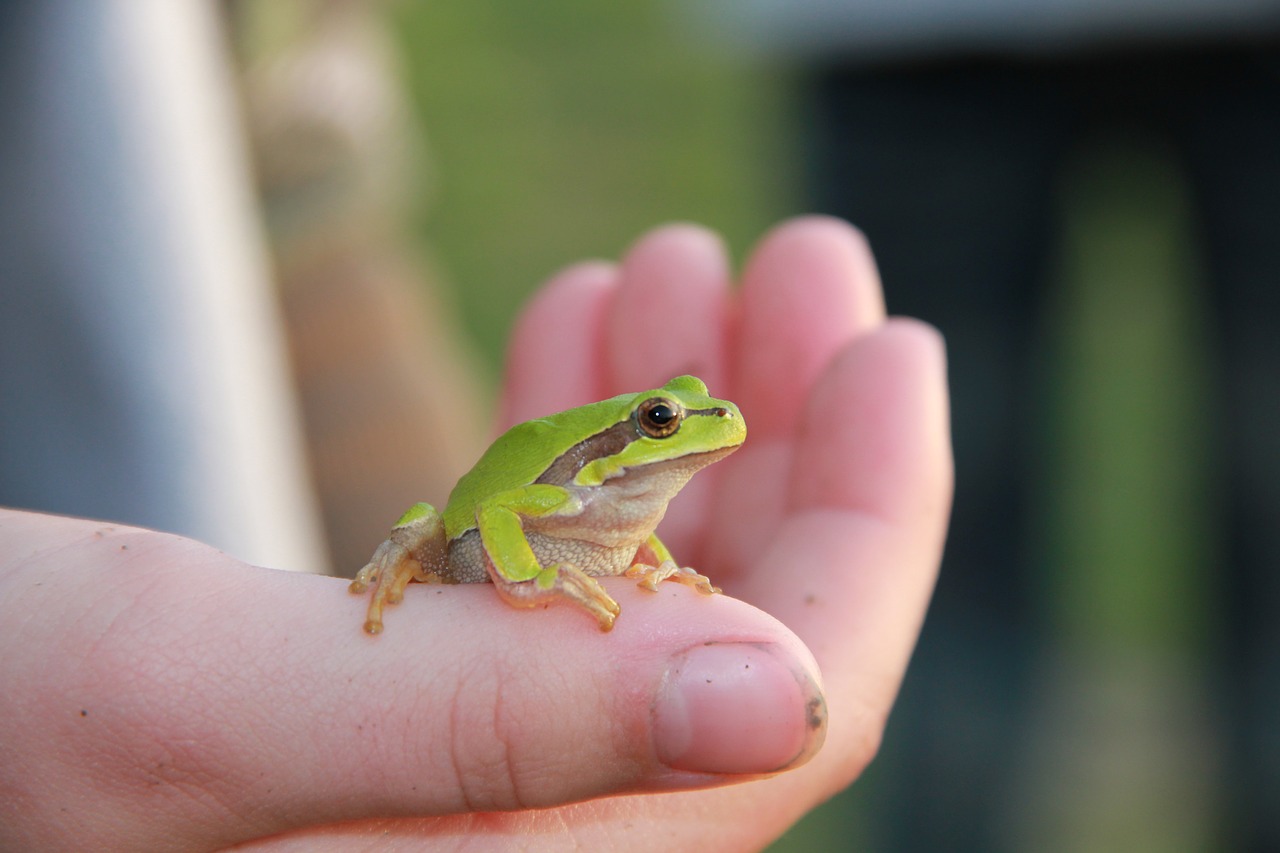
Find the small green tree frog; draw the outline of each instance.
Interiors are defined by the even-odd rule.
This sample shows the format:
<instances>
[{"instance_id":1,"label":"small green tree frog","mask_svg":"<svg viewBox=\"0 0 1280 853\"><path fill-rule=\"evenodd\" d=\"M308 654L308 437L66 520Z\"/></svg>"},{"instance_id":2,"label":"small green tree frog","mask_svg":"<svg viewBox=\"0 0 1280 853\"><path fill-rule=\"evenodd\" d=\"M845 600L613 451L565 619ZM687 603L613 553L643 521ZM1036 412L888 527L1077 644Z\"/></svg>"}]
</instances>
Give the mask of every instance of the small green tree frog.
<instances>
[{"instance_id":1,"label":"small green tree frog","mask_svg":"<svg viewBox=\"0 0 1280 853\"><path fill-rule=\"evenodd\" d=\"M445 583L493 582L500 597L515 607L530 607L567 600L595 617L601 630L610 631L621 609L595 577L625 575L651 591L664 579L687 584L707 595L719 592L703 574L677 564L654 532L669 502L698 470L730 454L744 443L747 428L735 403L710 397L706 385L696 377L680 375L658 389L622 395L520 424L501 435L454 488L442 513L424 502L411 507L399 520L349 587L357 595L374 586L364 627L371 635L381 632L383 606L400 602L408 582Z\"/></svg>"}]
</instances>

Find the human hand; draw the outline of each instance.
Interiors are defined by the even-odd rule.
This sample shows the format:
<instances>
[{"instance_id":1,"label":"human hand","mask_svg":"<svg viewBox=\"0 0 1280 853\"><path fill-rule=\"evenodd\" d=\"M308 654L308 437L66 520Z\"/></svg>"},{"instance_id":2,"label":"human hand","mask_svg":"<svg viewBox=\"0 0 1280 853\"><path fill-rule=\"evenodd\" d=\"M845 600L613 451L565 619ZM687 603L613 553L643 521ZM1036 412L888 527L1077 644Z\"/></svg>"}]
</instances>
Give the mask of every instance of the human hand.
<instances>
[{"instance_id":1,"label":"human hand","mask_svg":"<svg viewBox=\"0 0 1280 853\"><path fill-rule=\"evenodd\" d=\"M746 448L695 478L671 509L663 536L681 561L707 572L728 594L709 598L672 585L655 596L620 578L605 582L625 612L607 636L570 607L528 613L507 608L484 586L411 587L385 633L374 639L360 632L364 600L345 595L343 580L260 570L185 539L96 523L20 513L0 514L0 621L8 648L0 663L0 849L35 849L416 849L462 846L565 848L757 849L857 775L873 754L917 632L939 558L950 491L943 359L936 335L913 321L885 321L875 274L862 242L847 226L815 218L786 224L769 237L747 268L743 292L731 296L721 248L708 234L685 226L660 230L639 243L618 268L593 263L558 276L530 307L515 335L505 411L519 420L692 371L741 406L751 430ZM803 767L765 776L810 758L822 733L812 726L819 677L830 717L825 747ZM721 686L699 702L695 684L708 674Z\"/></svg>"}]
</instances>

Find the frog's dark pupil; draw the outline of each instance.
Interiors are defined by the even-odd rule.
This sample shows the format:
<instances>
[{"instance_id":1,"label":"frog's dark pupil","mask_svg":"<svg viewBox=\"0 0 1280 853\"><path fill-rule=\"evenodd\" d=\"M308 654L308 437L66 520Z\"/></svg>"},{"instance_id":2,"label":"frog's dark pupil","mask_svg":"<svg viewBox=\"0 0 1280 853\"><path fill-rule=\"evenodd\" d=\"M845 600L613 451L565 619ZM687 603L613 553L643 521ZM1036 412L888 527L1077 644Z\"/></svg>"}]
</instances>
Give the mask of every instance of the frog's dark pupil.
<instances>
[{"instance_id":1,"label":"frog's dark pupil","mask_svg":"<svg viewBox=\"0 0 1280 853\"><path fill-rule=\"evenodd\" d=\"M648 410L648 415L650 420L659 426L664 426L672 420L675 416L674 411L665 405L659 404Z\"/></svg>"}]
</instances>

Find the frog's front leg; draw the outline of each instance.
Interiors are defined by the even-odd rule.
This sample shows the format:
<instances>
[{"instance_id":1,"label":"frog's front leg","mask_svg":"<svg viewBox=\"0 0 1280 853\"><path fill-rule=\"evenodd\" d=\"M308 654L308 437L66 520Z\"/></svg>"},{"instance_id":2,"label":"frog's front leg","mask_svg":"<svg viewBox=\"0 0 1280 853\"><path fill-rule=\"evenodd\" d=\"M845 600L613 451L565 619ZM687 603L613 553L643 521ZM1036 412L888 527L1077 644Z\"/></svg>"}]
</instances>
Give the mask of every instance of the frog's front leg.
<instances>
[{"instance_id":1,"label":"frog's front leg","mask_svg":"<svg viewBox=\"0 0 1280 853\"><path fill-rule=\"evenodd\" d=\"M411 581L438 582L443 579L439 572L446 560L446 537L442 519L433 506L419 502L399 519L387 539L379 545L370 561L357 573L348 590L355 594L363 594L370 585L375 585L364 628L370 635L382 631L382 612L384 605L394 605L402 600L404 587Z\"/></svg>"},{"instance_id":2,"label":"frog's front leg","mask_svg":"<svg viewBox=\"0 0 1280 853\"><path fill-rule=\"evenodd\" d=\"M610 631L621 609L596 580L571 564L562 562L543 567L529 544L523 528L522 518L537 518L555 515L575 515L581 512L581 500L561 487L544 484L534 484L504 493L482 503L476 511L477 525L488 560L488 570L499 594L508 604L519 607L532 607L565 599L595 616L601 631Z\"/></svg>"},{"instance_id":3,"label":"frog's front leg","mask_svg":"<svg viewBox=\"0 0 1280 853\"><path fill-rule=\"evenodd\" d=\"M665 580L671 580L694 588L700 592L707 595L721 593L720 588L714 586L708 578L691 568L679 566L656 534L652 534L637 554L636 561L623 573L626 577L639 580L638 586L651 591L657 591L658 585Z\"/></svg>"}]
</instances>

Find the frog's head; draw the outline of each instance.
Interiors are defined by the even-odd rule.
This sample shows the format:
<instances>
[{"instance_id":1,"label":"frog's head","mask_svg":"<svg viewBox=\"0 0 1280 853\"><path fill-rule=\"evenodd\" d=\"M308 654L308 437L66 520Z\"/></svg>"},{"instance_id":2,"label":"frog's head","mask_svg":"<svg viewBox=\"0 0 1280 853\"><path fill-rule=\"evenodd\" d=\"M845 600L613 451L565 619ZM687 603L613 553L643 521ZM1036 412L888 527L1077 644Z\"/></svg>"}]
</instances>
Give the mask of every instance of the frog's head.
<instances>
[{"instance_id":1,"label":"frog's head","mask_svg":"<svg viewBox=\"0 0 1280 853\"><path fill-rule=\"evenodd\" d=\"M745 422L737 406L732 402L711 397L705 384L698 378L686 375L674 378L660 388L614 399L620 407L617 424L628 424L625 444L609 455L594 460L580 470L575 480L579 485L598 485L623 470L658 463L705 456L705 464L715 461L740 447L746 437Z\"/></svg>"}]
</instances>

